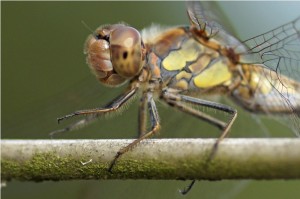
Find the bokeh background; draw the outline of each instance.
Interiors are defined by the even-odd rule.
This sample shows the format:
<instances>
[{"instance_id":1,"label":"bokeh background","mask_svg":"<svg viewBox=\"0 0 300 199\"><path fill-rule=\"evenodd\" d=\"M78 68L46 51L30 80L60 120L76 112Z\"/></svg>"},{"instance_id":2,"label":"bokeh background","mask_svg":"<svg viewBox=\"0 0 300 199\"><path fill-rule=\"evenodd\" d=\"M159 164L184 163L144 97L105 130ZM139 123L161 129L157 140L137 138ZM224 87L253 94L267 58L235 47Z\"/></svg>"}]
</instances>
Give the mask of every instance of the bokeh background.
<instances>
[{"instance_id":1,"label":"bokeh background","mask_svg":"<svg viewBox=\"0 0 300 199\"><path fill-rule=\"evenodd\" d=\"M102 24L109 24L123 21L139 29L146 27L154 23L165 25L175 25L188 24L184 2L1 2L1 131L1 139L49 139L49 132L63 127L72 121L63 122L60 126L56 123L56 118L77 110L89 108L100 107L114 97L121 93L124 87L116 88L107 88L99 84L90 72L85 62L85 57L83 53L83 45L87 36L91 31L84 25L82 21L93 30ZM259 181L241 180L211 182L205 181L198 182L187 196L181 196L177 191L185 186L190 182L178 181L130 180L51 182L34 183L13 181L7 183L7 187L2 188L2 198L87 198L220 198L224 199L231 198L298 198L300 194L300 181ZM284 23L292 20L299 15L300 2L222 2L215 5L216 12L222 12L226 17L226 21L238 38L244 39L264 32ZM136 137L137 127L137 103L133 102L129 108L120 115L107 119L102 119L83 129L57 136L56 139L82 139L131 138ZM163 127L161 133L155 138L200 137L218 137L218 130L198 120L166 107L158 102L159 110ZM238 108L239 116L230 133L230 137L294 137L293 133L287 128L275 121L259 117L257 121L248 113ZM222 101L233 105L232 103L221 99ZM264 123L263 127L260 122Z\"/></svg>"}]
</instances>

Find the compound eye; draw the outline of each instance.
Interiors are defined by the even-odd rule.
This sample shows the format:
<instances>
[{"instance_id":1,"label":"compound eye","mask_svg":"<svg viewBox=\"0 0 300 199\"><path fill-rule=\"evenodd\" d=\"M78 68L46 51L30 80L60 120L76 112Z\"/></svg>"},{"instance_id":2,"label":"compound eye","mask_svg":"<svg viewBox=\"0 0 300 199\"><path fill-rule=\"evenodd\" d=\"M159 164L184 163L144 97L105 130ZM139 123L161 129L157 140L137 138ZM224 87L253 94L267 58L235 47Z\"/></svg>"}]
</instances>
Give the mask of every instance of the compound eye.
<instances>
[{"instance_id":1,"label":"compound eye","mask_svg":"<svg viewBox=\"0 0 300 199\"><path fill-rule=\"evenodd\" d=\"M136 29L130 27L122 26L124 27L119 27L112 31L110 35L110 43L111 59L114 70L121 76L125 78L130 78L136 76L141 70L143 66L143 51L142 42L140 34Z\"/></svg>"}]
</instances>

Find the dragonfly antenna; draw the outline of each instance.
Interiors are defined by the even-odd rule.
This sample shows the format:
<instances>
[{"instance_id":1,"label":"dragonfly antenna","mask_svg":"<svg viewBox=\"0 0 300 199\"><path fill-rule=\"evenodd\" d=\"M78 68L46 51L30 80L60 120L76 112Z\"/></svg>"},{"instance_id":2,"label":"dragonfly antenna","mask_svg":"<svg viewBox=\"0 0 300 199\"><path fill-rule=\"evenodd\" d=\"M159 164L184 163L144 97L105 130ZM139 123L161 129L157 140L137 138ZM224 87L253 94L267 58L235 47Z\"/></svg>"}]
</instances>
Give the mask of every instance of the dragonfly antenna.
<instances>
[{"instance_id":1,"label":"dragonfly antenna","mask_svg":"<svg viewBox=\"0 0 300 199\"><path fill-rule=\"evenodd\" d=\"M94 31L89 27L91 26L86 25L88 24L84 22L86 21L81 20L81 22L84 26L87 30L88 29L93 35Z\"/></svg>"}]
</instances>

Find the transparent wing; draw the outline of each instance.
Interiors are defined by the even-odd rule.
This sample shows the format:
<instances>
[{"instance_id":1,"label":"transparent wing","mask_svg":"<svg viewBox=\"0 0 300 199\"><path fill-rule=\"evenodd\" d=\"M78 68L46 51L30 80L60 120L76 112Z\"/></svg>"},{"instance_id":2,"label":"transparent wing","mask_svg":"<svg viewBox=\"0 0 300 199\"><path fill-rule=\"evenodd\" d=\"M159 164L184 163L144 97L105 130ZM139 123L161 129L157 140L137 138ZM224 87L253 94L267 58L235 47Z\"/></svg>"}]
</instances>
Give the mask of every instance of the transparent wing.
<instances>
[{"instance_id":1,"label":"transparent wing","mask_svg":"<svg viewBox=\"0 0 300 199\"><path fill-rule=\"evenodd\" d=\"M225 22L219 19L224 19L224 16L220 16L220 12L215 12L214 4L211 2L203 2L187 1L187 11L192 25L206 32L208 36L212 37L223 45L234 49L235 52L240 55L240 63L254 64L253 68L249 64L249 71L260 72L260 81L254 94L253 100L256 100L256 104L262 105L265 113L278 112L284 113L289 117L285 117L289 123L292 123L295 128L295 132L300 136L300 48L300 17L293 21L275 29L242 42L232 36L228 30L223 25ZM272 91L266 94L262 93L263 88L267 87L271 84L273 88Z\"/></svg>"},{"instance_id":2,"label":"transparent wing","mask_svg":"<svg viewBox=\"0 0 300 199\"><path fill-rule=\"evenodd\" d=\"M290 110L286 113L290 116L285 118L290 123L292 122L298 135L300 135L300 16L299 18L265 33L244 41L240 45L235 46L235 50L240 56L241 63L255 64L255 66L261 66L263 75L257 89L258 92L255 93L256 99L260 99L267 110L273 109L277 107L285 107L285 110ZM271 83L272 87L273 87L272 92L265 95L259 92L265 85Z\"/></svg>"},{"instance_id":3,"label":"transparent wing","mask_svg":"<svg viewBox=\"0 0 300 199\"><path fill-rule=\"evenodd\" d=\"M212 37L222 44L226 46L236 46L240 44L239 40L233 37L231 33L234 32L230 25L226 22L226 18L219 9L217 10L216 2L205 1L201 2L197 1L187 1L186 4L188 16L189 16L191 25L196 27L201 30L205 31L208 36Z\"/></svg>"},{"instance_id":4,"label":"transparent wing","mask_svg":"<svg viewBox=\"0 0 300 199\"><path fill-rule=\"evenodd\" d=\"M240 55L243 62L248 62L253 63L264 64L268 68L272 70L277 72L278 76L283 75L287 76L297 81L300 81L300 17L291 22L283 25L265 33L241 42L248 47L244 52L239 52Z\"/></svg>"}]
</instances>

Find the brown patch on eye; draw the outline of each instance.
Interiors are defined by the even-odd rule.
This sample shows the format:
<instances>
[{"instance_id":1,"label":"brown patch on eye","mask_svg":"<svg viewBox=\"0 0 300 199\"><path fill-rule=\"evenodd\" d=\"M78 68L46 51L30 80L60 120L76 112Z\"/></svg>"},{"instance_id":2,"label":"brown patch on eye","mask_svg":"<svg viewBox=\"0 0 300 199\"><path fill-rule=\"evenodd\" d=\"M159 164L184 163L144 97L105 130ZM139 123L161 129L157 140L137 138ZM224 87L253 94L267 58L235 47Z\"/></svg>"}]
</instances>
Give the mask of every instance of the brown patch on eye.
<instances>
[{"instance_id":1,"label":"brown patch on eye","mask_svg":"<svg viewBox=\"0 0 300 199\"><path fill-rule=\"evenodd\" d=\"M131 52L131 56L133 56L135 51L133 49Z\"/></svg>"},{"instance_id":2,"label":"brown patch on eye","mask_svg":"<svg viewBox=\"0 0 300 199\"><path fill-rule=\"evenodd\" d=\"M128 55L128 52L126 51L124 52L123 53L123 59L126 59Z\"/></svg>"}]
</instances>

